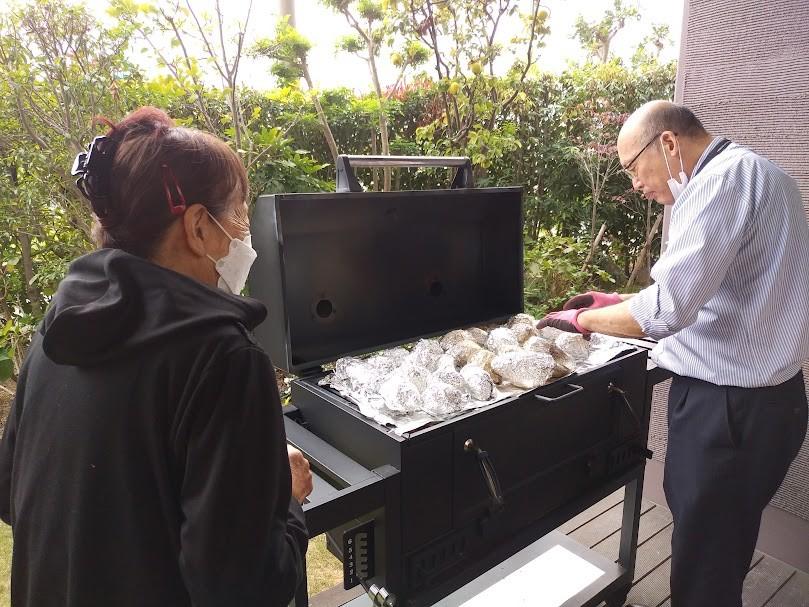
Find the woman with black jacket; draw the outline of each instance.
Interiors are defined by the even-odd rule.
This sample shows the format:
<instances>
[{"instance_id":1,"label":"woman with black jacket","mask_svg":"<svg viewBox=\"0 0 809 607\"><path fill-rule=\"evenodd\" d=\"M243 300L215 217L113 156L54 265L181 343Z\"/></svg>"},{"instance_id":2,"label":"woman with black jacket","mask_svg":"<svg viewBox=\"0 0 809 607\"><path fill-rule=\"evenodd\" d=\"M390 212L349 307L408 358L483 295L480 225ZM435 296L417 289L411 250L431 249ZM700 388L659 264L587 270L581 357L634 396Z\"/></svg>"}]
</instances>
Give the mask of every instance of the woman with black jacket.
<instances>
[{"instance_id":1,"label":"woman with black jacket","mask_svg":"<svg viewBox=\"0 0 809 607\"><path fill-rule=\"evenodd\" d=\"M203 607L287 605L301 581L308 538L300 503L311 490L311 475L301 453L287 449L273 365L250 333L267 315L263 304L240 295L255 253L250 245L247 212L248 180L240 159L225 143L204 132L176 127L162 111L144 107L114 126L75 161L78 185L93 206L100 249L73 262L31 344L0 449L0 516L13 527L12 605L16 607Z\"/></svg>"}]
</instances>

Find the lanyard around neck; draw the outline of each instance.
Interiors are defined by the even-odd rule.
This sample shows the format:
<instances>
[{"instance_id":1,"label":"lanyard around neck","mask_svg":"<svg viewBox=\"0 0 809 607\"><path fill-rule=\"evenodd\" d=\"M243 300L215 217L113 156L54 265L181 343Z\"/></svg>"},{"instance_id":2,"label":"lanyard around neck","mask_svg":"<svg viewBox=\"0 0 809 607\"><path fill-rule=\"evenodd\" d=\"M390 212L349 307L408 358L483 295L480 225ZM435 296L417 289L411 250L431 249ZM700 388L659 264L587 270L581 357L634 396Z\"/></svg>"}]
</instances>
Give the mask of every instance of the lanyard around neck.
<instances>
[{"instance_id":1,"label":"lanyard around neck","mask_svg":"<svg viewBox=\"0 0 809 607\"><path fill-rule=\"evenodd\" d=\"M690 179L692 179L709 163L717 156L722 152L732 143L730 140L723 138L708 154L703 161L694 171Z\"/></svg>"}]
</instances>

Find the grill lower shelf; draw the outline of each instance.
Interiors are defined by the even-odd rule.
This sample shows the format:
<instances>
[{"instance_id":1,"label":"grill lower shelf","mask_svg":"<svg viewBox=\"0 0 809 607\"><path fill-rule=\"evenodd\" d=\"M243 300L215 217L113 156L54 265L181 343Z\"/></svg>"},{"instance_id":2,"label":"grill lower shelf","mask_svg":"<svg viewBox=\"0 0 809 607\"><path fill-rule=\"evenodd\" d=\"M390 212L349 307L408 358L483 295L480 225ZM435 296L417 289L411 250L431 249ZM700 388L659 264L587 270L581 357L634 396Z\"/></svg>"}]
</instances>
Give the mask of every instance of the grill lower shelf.
<instances>
[{"instance_id":1,"label":"grill lower shelf","mask_svg":"<svg viewBox=\"0 0 809 607\"><path fill-rule=\"evenodd\" d=\"M529 604L539 607L560 607L570 604L578 605L593 604L593 598L609 595L611 589L620 588L631 582L631 575L625 567L608 560L558 532L552 532L497 565L443 599L439 600L433 607L486 607L496 605ZM364 595L345 603L343 607L373 607L372 599Z\"/></svg>"}]
</instances>

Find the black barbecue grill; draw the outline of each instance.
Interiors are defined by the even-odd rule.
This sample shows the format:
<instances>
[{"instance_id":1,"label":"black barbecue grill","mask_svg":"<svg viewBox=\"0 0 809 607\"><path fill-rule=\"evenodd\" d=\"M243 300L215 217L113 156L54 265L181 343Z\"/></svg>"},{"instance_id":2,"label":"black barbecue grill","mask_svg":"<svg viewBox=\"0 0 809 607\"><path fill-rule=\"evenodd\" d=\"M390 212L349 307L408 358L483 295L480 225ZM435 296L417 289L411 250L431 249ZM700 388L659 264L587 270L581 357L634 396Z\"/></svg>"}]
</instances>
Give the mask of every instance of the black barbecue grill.
<instances>
[{"instance_id":1,"label":"black barbecue grill","mask_svg":"<svg viewBox=\"0 0 809 607\"><path fill-rule=\"evenodd\" d=\"M330 548L344 561L345 588L362 584L378 605L420 606L433 604L525 547L619 487L629 484L621 557L583 603L593 604L606 599L617 606L631 584L650 404L646 349L636 346L604 365L400 436L362 415L354 404L318 381L325 375L323 365L347 355L359 355L475 324L502 321L523 310L522 195L521 188L474 188L468 159L341 157L337 193L262 195L252 217L253 243L259 255L250 276L250 293L267 304L270 316L255 332L277 366L298 376L291 384L292 406L285 408L286 438L308 456L315 474L315 489L305 509L312 537L328 531ZM360 192L353 166L454 166L458 169L450 189L401 192ZM304 588L295 605L307 604Z\"/></svg>"}]
</instances>

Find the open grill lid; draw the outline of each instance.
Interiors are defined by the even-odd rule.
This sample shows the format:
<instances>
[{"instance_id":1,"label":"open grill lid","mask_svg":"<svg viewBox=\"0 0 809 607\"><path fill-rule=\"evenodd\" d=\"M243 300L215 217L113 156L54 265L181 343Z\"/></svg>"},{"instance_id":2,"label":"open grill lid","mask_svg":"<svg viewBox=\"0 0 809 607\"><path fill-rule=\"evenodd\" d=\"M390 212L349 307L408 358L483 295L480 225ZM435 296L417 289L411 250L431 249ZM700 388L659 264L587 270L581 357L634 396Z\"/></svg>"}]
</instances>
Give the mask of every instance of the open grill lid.
<instances>
[{"instance_id":1,"label":"open grill lid","mask_svg":"<svg viewBox=\"0 0 809 607\"><path fill-rule=\"evenodd\" d=\"M277 367L299 375L346 355L365 353L465 326L502 319L523 310L522 188L465 188L439 190L396 192L351 192L269 195L258 198L251 222L252 242L259 255L248 278L250 294L266 304L270 313L255 333ZM420 159L408 159L408 167Z\"/></svg>"}]
</instances>

